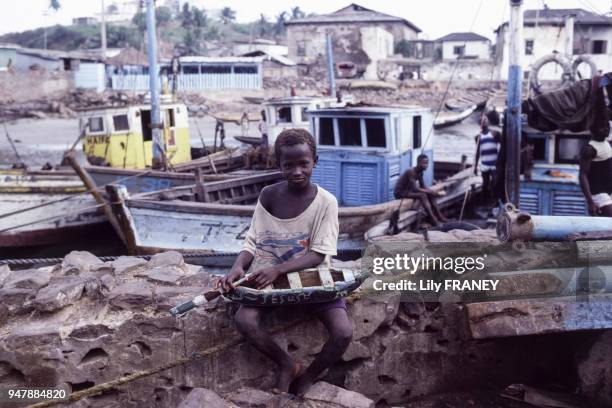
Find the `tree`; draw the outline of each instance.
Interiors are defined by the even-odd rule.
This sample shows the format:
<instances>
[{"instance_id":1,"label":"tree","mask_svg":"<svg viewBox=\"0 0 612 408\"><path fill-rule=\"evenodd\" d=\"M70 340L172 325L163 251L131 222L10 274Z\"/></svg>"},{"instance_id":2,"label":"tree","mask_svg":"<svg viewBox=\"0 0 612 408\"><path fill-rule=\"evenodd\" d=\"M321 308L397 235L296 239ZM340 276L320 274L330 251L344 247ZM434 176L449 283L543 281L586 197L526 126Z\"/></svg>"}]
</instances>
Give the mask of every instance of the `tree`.
<instances>
[{"instance_id":1,"label":"tree","mask_svg":"<svg viewBox=\"0 0 612 408\"><path fill-rule=\"evenodd\" d=\"M113 3L114 4L109 5L106 10L106 14L112 15L113 14L118 14L119 10L117 4Z\"/></svg>"},{"instance_id":2,"label":"tree","mask_svg":"<svg viewBox=\"0 0 612 408\"><path fill-rule=\"evenodd\" d=\"M171 20L172 16L172 12L169 8L164 6L160 6L155 9L156 24L158 25L162 25L167 23Z\"/></svg>"},{"instance_id":3,"label":"tree","mask_svg":"<svg viewBox=\"0 0 612 408\"><path fill-rule=\"evenodd\" d=\"M53 11L58 11L61 7L59 0L50 0L49 7L49 8L55 10Z\"/></svg>"},{"instance_id":4,"label":"tree","mask_svg":"<svg viewBox=\"0 0 612 408\"><path fill-rule=\"evenodd\" d=\"M189 6L189 3L184 3L180 16L181 24L182 27L188 27L192 25L193 20L193 16Z\"/></svg>"},{"instance_id":5,"label":"tree","mask_svg":"<svg viewBox=\"0 0 612 408\"><path fill-rule=\"evenodd\" d=\"M400 54L406 58L411 57L413 52L413 48L412 44L408 41L404 39L402 39L395 45L394 49L394 53L396 54Z\"/></svg>"},{"instance_id":6,"label":"tree","mask_svg":"<svg viewBox=\"0 0 612 408\"><path fill-rule=\"evenodd\" d=\"M305 17L306 14L301 10L299 6L297 6L292 8L291 9L291 17L292 19L301 18Z\"/></svg>"},{"instance_id":7,"label":"tree","mask_svg":"<svg viewBox=\"0 0 612 408\"><path fill-rule=\"evenodd\" d=\"M142 11L139 10L133 17L132 19L132 23L137 26L139 32L143 33L146 31L147 27L146 18L146 14Z\"/></svg>"},{"instance_id":8,"label":"tree","mask_svg":"<svg viewBox=\"0 0 612 408\"><path fill-rule=\"evenodd\" d=\"M208 23L208 18L205 11L199 9L195 7L192 7L193 17L193 22L196 27L205 27Z\"/></svg>"},{"instance_id":9,"label":"tree","mask_svg":"<svg viewBox=\"0 0 612 408\"><path fill-rule=\"evenodd\" d=\"M287 12L283 11L283 12L276 16L276 22L274 28L275 35L279 36L283 34L285 30L285 24L287 20Z\"/></svg>"},{"instance_id":10,"label":"tree","mask_svg":"<svg viewBox=\"0 0 612 408\"><path fill-rule=\"evenodd\" d=\"M224 7L221 12L221 20L224 24L228 24L236 19L236 12L229 7Z\"/></svg>"},{"instance_id":11,"label":"tree","mask_svg":"<svg viewBox=\"0 0 612 408\"><path fill-rule=\"evenodd\" d=\"M260 13L260 18L257 24L258 26L258 30L260 38L261 37L265 37L265 36L268 31L268 24L269 24L266 18L263 13L261 15Z\"/></svg>"}]
</instances>

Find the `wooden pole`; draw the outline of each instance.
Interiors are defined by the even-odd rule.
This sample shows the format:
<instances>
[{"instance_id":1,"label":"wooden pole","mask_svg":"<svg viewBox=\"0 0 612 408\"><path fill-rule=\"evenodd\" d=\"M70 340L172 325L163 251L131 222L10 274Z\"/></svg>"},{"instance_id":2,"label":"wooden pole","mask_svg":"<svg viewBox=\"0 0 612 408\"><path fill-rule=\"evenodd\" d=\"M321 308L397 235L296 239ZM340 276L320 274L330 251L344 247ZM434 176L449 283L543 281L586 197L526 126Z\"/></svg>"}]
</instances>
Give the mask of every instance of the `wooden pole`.
<instances>
[{"instance_id":1,"label":"wooden pole","mask_svg":"<svg viewBox=\"0 0 612 408\"><path fill-rule=\"evenodd\" d=\"M506 125L506 150L507 154L506 161L506 186L509 197L509 201L517 207L519 206L519 197L520 149L521 127L521 114L522 70L520 62L522 42L523 14L522 16L522 0L510 0L509 51L509 66Z\"/></svg>"}]
</instances>

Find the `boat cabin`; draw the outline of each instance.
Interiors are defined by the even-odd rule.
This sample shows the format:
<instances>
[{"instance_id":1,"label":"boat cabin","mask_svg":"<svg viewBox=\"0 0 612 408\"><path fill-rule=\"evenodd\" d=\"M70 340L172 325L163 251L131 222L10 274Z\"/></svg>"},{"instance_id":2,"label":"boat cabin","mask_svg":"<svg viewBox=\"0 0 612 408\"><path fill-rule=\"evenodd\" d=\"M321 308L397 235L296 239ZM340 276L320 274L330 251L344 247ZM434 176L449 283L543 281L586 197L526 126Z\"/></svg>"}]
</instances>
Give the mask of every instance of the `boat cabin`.
<instances>
[{"instance_id":1,"label":"boat cabin","mask_svg":"<svg viewBox=\"0 0 612 408\"><path fill-rule=\"evenodd\" d=\"M425 183L431 187L433 180L433 116L429 108L412 106L404 107L383 107L365 106L358 107L328 108L308 111L311 131L317 142L319 160L313 174L313 181L335 195L340 206L357 206L381 203L394 199L393 191L396 183L403 172L415 165L417 157L424 152L430 159L430 164L424 177Z\"/></svg>"},{"instance_id":2,"label":"boat cabin","mask_svg":"<svg viewBox=\"0 0 612 408\"><path fill-rule=\"evenodd\" d=\"M283 130L291 128L298 128L309 129L309 120L308 111L322 108L335 101L335 98L331 98L299 96L291 96L293 97L274 98L268 99L262 104L266 114L266 121L268 133L268 138L270 145L273 145L277 137Z\"/></svg>"},{"instance_id":3,"label":"boat cabin","mask_svg":"<svg viewBox=\"0 0 612 408\"><path fill-rule=\"evenodd\" d=\"M520 209L535 215L588 215L587 204L579 185L579 157L583 147L589 142L590 136L589 132L575 133L566 131L542 132L529 127L524 127L522 137L526 139L526 144L533 146L533 166L530 177L522 174L520 185Z\"/></svg>"},{"instance_id":4,"label":"boat cabin","mask_svg":"<svg viewBox=\"0 0 612 408\"><path fill-rule=\"evenodd\" d=\"M98 107L79 111L79 127L83 140L83 150L90 163L96 165L106 165L119 168L144 168L152 165L153 146L151 123L151 105L141 105L137 106L107 107ZM162 103L160 107L163 125L163 139L165 143L165 150L169 163L174 164L183 163L191 160L189 133L188 113L185 105L178 103Z\"/></svg>"}]
</instances>

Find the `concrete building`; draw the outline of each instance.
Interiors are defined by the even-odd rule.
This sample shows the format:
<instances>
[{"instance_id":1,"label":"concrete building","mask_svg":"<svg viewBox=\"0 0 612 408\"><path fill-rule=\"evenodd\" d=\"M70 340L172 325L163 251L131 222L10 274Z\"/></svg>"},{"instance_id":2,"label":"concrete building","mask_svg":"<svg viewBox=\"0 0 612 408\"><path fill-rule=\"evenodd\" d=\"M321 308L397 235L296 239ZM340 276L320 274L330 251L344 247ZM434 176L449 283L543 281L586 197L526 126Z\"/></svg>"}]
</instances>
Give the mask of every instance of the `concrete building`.
<instances>
[{"instance_id":1,"label":"concrete building","mask_svg":"<svg viewBox=\"0 0 612 408\"><path fill-rule=\"evenodd\" d=\"M585 55L594 61L598 69L606 72L612 70L612 18L600 15L581 9L543 9L539 10L525 10L524 15L523 45L521 59L526 78L533 64L542 57L555 52L567 55L571 53L570 58L580 55ZM506 80L508 76L509 40L508 22L504 22L496 31L497 36L495 57L498 68L497 78ZM539 73L539 79L550 80L557 80L561 78L562 70L558 64L546 64ZM580 67L581 74L584 68ZM584 73L589 74L587 69Z\"/></svg>"},{"instance_id":2,"label":"concrete building","mask_svg":"<svg viewBox=\"0 0 612 408\"><path fill-rule=\"evenodd\" d=\"M436 40L436 42L441 51L441 56L443 60L453 60L458 58L465 59L489 59L491 56L491 42L488 38L472 32L458 32L448 34Z\"/></svg>"},{"instance_id":3,"label":"concrete building","mask_svg":"<svg viewBox=\"0 0 612 408\"><path fill-rule=\"evenodd\" d=\"M362 77L368 79L378 79L377 71L378 60L394 55L394 45L403 40L416 40L420 29L404 18L389 15L363 7L354 3L332 13L290 20L286 23L287 31L288 53L289 58L301 64L312 64L318 61L324 61L326 34L331 34L332 38L334 55L338 77Z\"/></svg>"},{"instance_id":4,"label":"concrete building","mask_svg":"<svg viewBox=\"0 0 612 408\"><path fill-rule=\"evenodd\" d=\"M92 17L78 17L72 19L72 24L78 26L82 26L93 25L98 24L98 20L96 18Z\"/></svg>"}]
</instances>

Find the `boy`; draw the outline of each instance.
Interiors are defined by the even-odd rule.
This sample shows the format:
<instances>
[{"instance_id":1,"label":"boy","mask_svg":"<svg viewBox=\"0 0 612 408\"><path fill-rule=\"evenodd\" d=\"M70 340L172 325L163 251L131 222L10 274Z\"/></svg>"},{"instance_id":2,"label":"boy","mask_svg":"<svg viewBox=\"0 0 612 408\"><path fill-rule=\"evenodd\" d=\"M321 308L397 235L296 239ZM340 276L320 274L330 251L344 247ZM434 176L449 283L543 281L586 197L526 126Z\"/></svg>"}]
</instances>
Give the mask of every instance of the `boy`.
<instances>
[{"instance_id":1,"label":"boy","mask_svg":"<svg viewBox=\"0 0 612 408\"><path fill-rule=\"evenodd\" d=\"M316 146L313 138L308 131L301 129L289 129L281 132L274 145L276 159L285 180L262 190L244 245L229 274L218 283L225 291L233 289L232 282L244 276L246 270L251 273L250 280L260 289L272 283L282 274L315 267L323 263L329 265L331 255L335 255L338 235L338 207L335 197L310 181L313 169L317 162ZM306 305L309 311L316 314L329 333L329 338L311 365L302 372L298 363L283 349L277 345L261 325L263 315L272 308L241 306L235 316L236 327L254 347L279 365L279 373L273 393L290 392L302 396L324 370L339 360L349 344L352 336L352 328L343 299L334 302Z\"/></svg>"}]
</instances>

